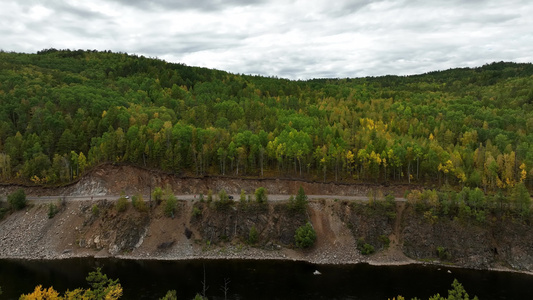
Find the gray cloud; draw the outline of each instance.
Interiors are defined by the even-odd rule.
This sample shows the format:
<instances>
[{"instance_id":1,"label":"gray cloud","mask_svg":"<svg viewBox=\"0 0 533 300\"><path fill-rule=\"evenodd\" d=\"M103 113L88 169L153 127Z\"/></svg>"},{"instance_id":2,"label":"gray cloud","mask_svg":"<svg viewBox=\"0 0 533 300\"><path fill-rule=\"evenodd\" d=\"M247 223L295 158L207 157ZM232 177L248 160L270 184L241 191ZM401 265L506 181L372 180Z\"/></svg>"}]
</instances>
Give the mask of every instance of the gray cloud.
<instances>
[{"instance_id":1,"label":"gray cloud","mask_svg":"<svg viewBox=\"0 0 533 300\"><path fill-rule=\"evenodd\" d=\"M98 0L83 2L62 0L42 1L1 0L3 9L0 13L0 35L3 51L35 52L45 48L96 49L126 52L161 58L170 61L225 70L235 73L256 74L300 79L326 77L339 77L372 76L390 74L413 74L456 67L477 66L494 61L533 62L533 17L533 4L526 0L497 1L493 0L462 1L380 0L301 1L291 0L256 1L238 0L221 1L191 0L180 1Z\"/></svg>"},{"instance_id":2,"label":"gray cloud","mask_svg":"<svg viewBox=\"0 0 533 300\"><path fill-rule=\"evenodd\" d=\"M254 5L263 3L266 0L218 0L214 1L210 0L182 0L178 1L170 0L111 0L122 5L134 7L139 9L160 10L196 10L210 12L216 12L228 7Z\"/></svg>"}]
</instances>

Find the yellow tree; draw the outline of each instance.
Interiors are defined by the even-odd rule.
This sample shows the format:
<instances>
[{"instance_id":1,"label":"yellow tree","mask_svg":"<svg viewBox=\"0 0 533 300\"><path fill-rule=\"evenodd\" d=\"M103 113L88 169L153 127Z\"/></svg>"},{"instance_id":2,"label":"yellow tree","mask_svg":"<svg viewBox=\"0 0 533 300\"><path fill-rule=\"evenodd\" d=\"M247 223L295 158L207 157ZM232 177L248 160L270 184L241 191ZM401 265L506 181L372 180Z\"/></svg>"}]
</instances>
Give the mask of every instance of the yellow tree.
<instances>
[{"instance_id":1,"label":"yellow tree","mask_svg":"<svg viewBox=\"0 0 533 300\"><path fill-rule=\"evenodd\" d=\"M451 153L451 157L450 158L453 164L453 172L456 177L461 183L465 183L466 181L466 175L463 169L463 161L459 152L455 151Z\"/></svg>"},{"instance_id":2,"label":"yellow tree","mask_svg":"<svg viewBox=\"0 0 533 300\"><path fill-rule=\"evenodd\" d=\"M499 176L497 179L497 183L498 187L503 188L510 188L515 186L516 182L514 174L515 160L515 154L513 150L509 153L501 154L498 155L497 160L498 170Z\"/></svg>"},{"instance_id":3,"label":"yellow tree","mask_svg":"<svg viewBox=\"0 0 533 300\"><path fill-rule=\"evenodd\" d=\"M373 151L372 151L369 156L370 169L373 177L377 180L379 177L379 171L382 160L380 154Z\"/></svg>"},{"instance_id":4,"label":"yellow tree","mask_svg":"<svg viewBox=\"0 0 533 300\"><path fill-rule=\"evenodd\" d=\"M527 174L526 167L525 163L522 163L519 168L520 170L520 183L524 182L525 178L526 180Z\"/></svg>"},{"instance_id":5,"label":"yellow tree","mask_svg":"<svg viewBox=\"0 0 533 300\"><path fill-rule=\"evenodd\" d=\"M349 149L346 153L346 159L347 169L349 172L351 177L353 175L353 171L355 167L355 157L354 153L350 150Z\"/></svg>"},{"instance_id":6,"label":"yellow tree","mask_svg":"<svg viewBox=\"0 0 533 300\"><path fill-rule=\"evenodd\" d=\"M49 287L48 289L42 287L42 285L38 285L32 293L24 295L24 294L20 296L19 300L59 300L63 299L59 294L58 292L53 289L53 287Z\"/></svg>"},{"instance_id":7,"label":"yellow tree","mask_svg":"<svg viewBox=\"0 0 533 300\"><path fill-rule=\"evenodd\" d=\"M438 167L438 171L442 171L444 174L446 182L447 182L447 174L454 171L454 169L453 164L451 160L447 160L444 164L440 163L439 163Z\"/></svg>"},{"instance_id":8,"label":"yellow tree","mask_svg":"<svg viewBox=\"0 0 533 300\"><path fill-rule=\"evenodd\" d=\"M491 189L495 188L498 181L498 176L497 172L498 170L498 165L496 161L492 155L491 152L487 151L486 153L485 151L485 159L483 169L482 178L482 182L486 193L487 187Z\"/></svg>"},{"instance_id":9,"label":"yellow tree","mask_svg":"<svg viewBox=\"0 0 533 300\"><path fill-rule=\"evenodd\" d=\"M367 168L368 170L368 163L369 155L366 150L367 149L360 149L358 152L357 157L359 161L360 167L360 178L364 177L364 172Z\"/></svg>"}]
</instances>

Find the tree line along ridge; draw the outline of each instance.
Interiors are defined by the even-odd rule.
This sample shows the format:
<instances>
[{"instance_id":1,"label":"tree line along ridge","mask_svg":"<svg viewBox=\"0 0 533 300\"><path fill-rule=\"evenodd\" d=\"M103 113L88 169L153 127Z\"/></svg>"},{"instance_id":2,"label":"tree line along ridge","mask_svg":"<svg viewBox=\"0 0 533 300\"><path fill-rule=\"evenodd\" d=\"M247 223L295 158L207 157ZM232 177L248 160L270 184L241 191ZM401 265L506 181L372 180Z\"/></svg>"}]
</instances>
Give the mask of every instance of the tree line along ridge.
<instances>
[{"instance_id":1,"label":"tree line along ridge","mask_svg":"<svg viewBox=\"0 0 533 300\"><path fill-rule=\"evenodd\" d=\"M52 185L71 182L92 167L102 163L125 163L193 176L216 175L305 178L311 180L356 182L441 184L482 189L485 193L511 189L518 185L530 187L533 168L533 65L499 62L475 68L453 69L413 76L393 76L335 79L293 80L237 74L167 62L135 55L96 51L47 49L34 54L0 52L0 179L4 182L16 182Z\"/></svg>"}]
</instances>

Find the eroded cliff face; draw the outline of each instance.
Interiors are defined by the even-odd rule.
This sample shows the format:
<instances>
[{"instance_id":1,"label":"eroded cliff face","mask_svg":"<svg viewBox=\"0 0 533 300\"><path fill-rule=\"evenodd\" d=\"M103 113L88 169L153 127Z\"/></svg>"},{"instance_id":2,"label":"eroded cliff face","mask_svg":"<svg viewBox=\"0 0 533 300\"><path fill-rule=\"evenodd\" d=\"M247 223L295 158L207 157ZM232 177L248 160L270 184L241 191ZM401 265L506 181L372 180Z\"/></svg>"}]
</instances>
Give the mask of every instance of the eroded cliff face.
<instances>
[{"instance_id":1,"label":"eroded cliff face","mask_svg":"<svg viewBox=\"0 0 533 300\"><path fill-rule=\"evenodd\" d=\"M164 203L144 212L138 211L130 205L124 212L118 212L113 201L68 201L53 218L48 218L48 204L33 205L24 210L10 214L0 221L0 258L41 258L52 259L76 256L116 257L152 259L236 258L255 259L285 259L304 260L316 263L350 263L367 262L379 264L423 262L435 262L475 268L508 268L518 270L533 271L533 231L527 223L510 219L495 219L483 226L454 219L429 220L413 209L406 202L388 202L361 203L328 199L310 202L306 211L301 213L291 211L284 201L261 205L254 203L236 203L223 206L211 203L197 201L178 201L176 212L172 218L164 214ZM309 220L318 234L315 246L310 249L302 250L295 247L294 235L297 228ZM361 243L371 244L376 253L369 255L361 255ZM253 226L258 232L258 239L250 244L249 236Z\"/></svg>"}]
</instances>

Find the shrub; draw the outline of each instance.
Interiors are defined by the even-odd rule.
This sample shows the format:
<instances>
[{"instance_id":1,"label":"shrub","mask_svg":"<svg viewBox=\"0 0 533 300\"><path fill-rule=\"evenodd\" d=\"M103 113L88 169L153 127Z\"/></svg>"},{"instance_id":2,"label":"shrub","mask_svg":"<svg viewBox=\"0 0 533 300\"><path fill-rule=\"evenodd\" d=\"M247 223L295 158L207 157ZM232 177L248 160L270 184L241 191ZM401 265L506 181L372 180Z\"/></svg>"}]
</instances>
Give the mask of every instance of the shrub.
<instances>
[{"instance_id":1,"label":"shrub","mask_svg":"<svg viewBox=\"0 0 533 300\"><path fill-rule=\"evenodd\" d=\"M54 217L59 211L58 207L55 204L51 203L48 206L48 218L50 219Z\"/></svg>"},{"instance_id":2,"label":"shrub","mask_svg":"<svg viewBox=\"0 0 533 300\"><path fill-rule=\"evenodd\" d=\"M207 202L209 203L213 201L213 192L210 188L208 191L207 198Z\"/></svg>"},{"instance_id":3,"label":"shrub","mask_svg":"<svg viewBox=\"0 0 533 300\"><path fill-rule=\"evenodd\" d=\"M256 225L252 226L249 232L248 239L248 243L252 245L257 243L259 235L257 230L255 226Z\"/></svg>"},{"instance_id":4,"label":"shrub","mask_svg":"<svg viewBox=\"0 0 533 300\"><path fill-rule=\"evenodd\" d=\"M142 195L137 195L132 197L132 205L137 211L141 212L145 212L149 209L148 208L145 201L144 200Z\"/></svg>"},{"instance_id":5,"label":"shrub","mask_svg":"<svg viewBox=\"0 0 533 300\"><path fill-rule=\"evenodd\" d=\"M365 255L369 255L374 253L375 251L374 247L372 245L365 242L364 238L359 238L357 242L357 247L361 254Z\"/></svg>"},{"instance_id":6,"label":"shrub","mask_svg":"<svg viewBox=\"0 0 533 300\"><path fill-rule=\"evenodd\" d=\"M227 193L223 188L219 193L218 195L219 197L219 201L223 202L227 202L229 201L229 197Z\"/></svg>"},{"instance_id":7,"label":"shrub","mask_svg":"<svg viewBox=\"0 0 533 300\"><path fill-rule=\"evenodd\" d=\"M367 243L364 243L360 251L364 255L369 255L375 252L375 250L373 246Z\"/></svg>"},{"instance_id":8,"label":"shrub","mask_svg":"<svg viewBox=\"0 0 533 300\"><path fill-rule=\"evenodd\" d=\"M378 237L379 241L383 243L383 247L386 248L388 248L390 244L390 240L388 236L384 235L381 235Z\"/></svg>"},{"instance_id":9,"label":"shrub","mask_svg":"<svg viewBox=\"0 0 533 300\"><path fill-rule=\"evenodd\" d=\"M193 217L198 217L202 215L202 211L198 208L197 207L193 207L192 214Z\"/></svg>"},{"instance_id":10,"label":"shrub","mask_svg":"<svg viewBox=\"0 0 533 300\"><path fill-rule=\"evenodd\" d=\"M451 255L447 249L441 246L440 246L438 247L437 248L437 254L440 260L449 260L451 257Z\"/></svg>"},{"instance_id":11,"label":"shrub","mask_svg":"<svg viewBox=\"0 0 533 300\"><path fill-rule=\"evenodd\" d=\"M296 246L300 248L308 248L312 246L316 240L316 233L310 222L307 222L306 224L300 227L296 230L295 236Z\"/></svg>"},{"instance_id":12,"label":"shrub","mask_svg":"<svg viewBox=\"0 0 533 300\"><path fill-rule=\"evenodd\" d=\"M125 196L121 196L117 201L116 204L116 208L118 212L125 212L128 207L128 201L126 197Z\"/></svg>"},{"instance_id":13,"label":"shrub","mask_svg":"<svg viewBox=\"0 0 533 300\"><path fill-rule=\"evenodd\" d=\"M16 210L20 210L26 207L27 203L26 195L23 189L18 189L18 190L10 194L7 198L8 202L12 208Z\"/></svg>"},{"instance_id":14,"label":"shrub","mask_svg":"<svg viewBox=\"0 0 533 300\"><path fill-rule=\"evenodd\" d=\"M92 207L92 212L93 216L94 216L98 217L100 212L99 208L95 203Z\"/></svg>"},{"instance_id":15,"label":"shrub","mask_svg":"<svg viewBox=\"0 0 533 300\"><path fill-rule=\"evenodd\" d=\"M161 204L163 197L163 191L161 187L155 187L152 193L152 197L156 203L157 205Z\"/></svg>"}]
</instances>

